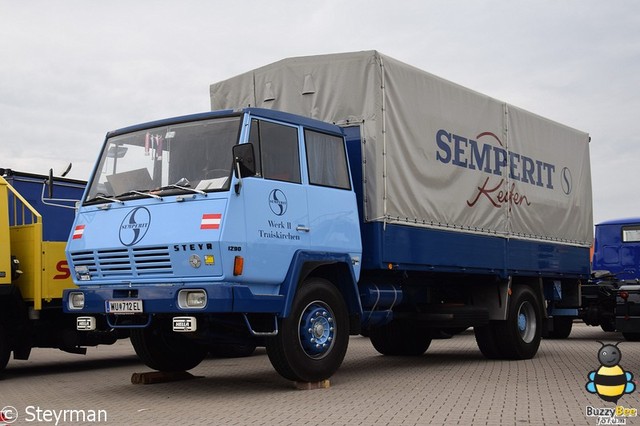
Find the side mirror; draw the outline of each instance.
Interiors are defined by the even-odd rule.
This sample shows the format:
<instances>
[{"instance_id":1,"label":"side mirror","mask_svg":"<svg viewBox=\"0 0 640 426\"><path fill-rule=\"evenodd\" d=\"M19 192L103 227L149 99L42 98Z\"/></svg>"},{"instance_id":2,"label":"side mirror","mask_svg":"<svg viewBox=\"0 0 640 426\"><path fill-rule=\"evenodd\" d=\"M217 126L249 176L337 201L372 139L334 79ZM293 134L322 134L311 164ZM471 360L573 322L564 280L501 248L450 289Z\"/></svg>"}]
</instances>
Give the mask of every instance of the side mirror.
<instances>
[{"instance_id":1,"label":"side mirror","mask_svg":"<svg viewBox=\"0 0 640 426\"><path fill-rule=\"evenodd\" d=\"M232 151L234 159L234 168L237 178L256 176L256 165L253 145L250 143L244 143L246 144L234 145Z\"/></svg>"},{"instance_id":2,"label":"side mirror","mask_svg":"<svg viewBox=\"0 0 640 426\"><path fill-rule=\"evenodd\" d=\"M247 144L234 145L232 149L234 160L234 171L238 181L234 186L235 194L239 196L242 185L242 178L254 176L256 175L256 167L254 151L252 143L245 143Z\"/></svg>"}]
</instances>

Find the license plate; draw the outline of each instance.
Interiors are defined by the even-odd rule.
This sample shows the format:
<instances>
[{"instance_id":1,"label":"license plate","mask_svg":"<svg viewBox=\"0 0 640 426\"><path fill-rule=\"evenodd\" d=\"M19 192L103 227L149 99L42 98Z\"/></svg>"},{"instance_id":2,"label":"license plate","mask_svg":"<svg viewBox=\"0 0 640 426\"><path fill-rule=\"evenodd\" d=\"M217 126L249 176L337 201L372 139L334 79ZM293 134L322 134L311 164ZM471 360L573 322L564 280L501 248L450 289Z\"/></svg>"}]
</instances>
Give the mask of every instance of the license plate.
<instances>
[{"instance_id":1,"label":"license plate","mask_svg":"<svg viewBox=\"0 0 640 426\"><path fill-rule=\"evenodd\" d=\"M115 314L128 314L143 313L143 307L142 300L108 300L107 303L107 312Z\"/></svg>"}]
</instances>

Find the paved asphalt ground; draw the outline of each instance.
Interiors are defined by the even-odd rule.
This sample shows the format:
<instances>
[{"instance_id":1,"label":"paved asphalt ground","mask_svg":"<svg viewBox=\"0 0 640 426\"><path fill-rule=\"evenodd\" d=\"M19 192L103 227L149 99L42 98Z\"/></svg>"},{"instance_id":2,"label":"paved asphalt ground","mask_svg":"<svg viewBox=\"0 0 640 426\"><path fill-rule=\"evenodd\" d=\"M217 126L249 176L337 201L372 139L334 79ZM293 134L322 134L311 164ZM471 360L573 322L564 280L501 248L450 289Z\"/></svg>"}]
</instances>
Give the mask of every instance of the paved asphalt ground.
<instances>
[{"instance_id":1,"label":"paved asphalt ground","mask_svg":"<svg viewBox=\"0 0 640 426\"><path fill-rule=\"evenodd\" d=\"M263 349L258 349L252 357L237 359L208 359L190 372L199 378L185 381L147 385L131 385L132 373L149 371L136 357L127 339L111 346L90 348L87 356L66 354L52 349L35 349L29 361L10 361L6 371L0 374L0 407L9 406L17 409L18 419L13 424L53 425L57 424L76 424L80 409L88 416L103 410L100 424L119 425L413 425L597 425L600 418L586 416L586 407L611 408L616 406L585 390L588 373L601 367L596 355L601 346L596 340L611 342L622 340L622 335L575 323L571 336L565 340L543 340L536 358L524 361L492 361L484 359L477 347L471 329L449 340L435 340L424 356L412 358L380 356L365 337L352 337L346 358L341 368L332 378L329 389L298 390L273 370ZM622 353L620 365L640 380L640 343L624 342L619 347ZM640 409L640 389L622 396L617 405ZM640 417L616 417L615 421L640 425ZM68 411L65 423L63 410L76 410L74 414ZM10 408L4 411L11 418ZM88 420L82 424L97 424Z\"/></svg>"}]
</instances>

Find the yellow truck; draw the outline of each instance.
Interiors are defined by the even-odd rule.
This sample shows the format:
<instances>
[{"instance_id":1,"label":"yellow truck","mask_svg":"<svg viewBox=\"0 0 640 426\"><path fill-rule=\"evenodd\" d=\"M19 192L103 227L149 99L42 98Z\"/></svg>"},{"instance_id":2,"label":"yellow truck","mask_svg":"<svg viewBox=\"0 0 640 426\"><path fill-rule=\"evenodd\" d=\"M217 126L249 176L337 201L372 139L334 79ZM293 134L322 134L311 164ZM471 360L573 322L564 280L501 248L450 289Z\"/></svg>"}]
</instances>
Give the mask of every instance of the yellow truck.
<instances>
[{"instance_id":1,"label":"yellow truck","mask_svg":"<svg viewBox=\"0 0 640 426\"><path fill-rule=\"evenodd\" d=\"M27 360L33 347L57 348L67 352L82 354L86 353L86 346L114 343L122 334L115 330L96 332L77 332L76 316L63 313L62 302L63 289L74 287L64 251L75 213L75 201L81 198L86 182L71 179L17 172L9 169L0 169L0 372L5 368L13 351L14 359Z\"/></svg>"}]
</instances>

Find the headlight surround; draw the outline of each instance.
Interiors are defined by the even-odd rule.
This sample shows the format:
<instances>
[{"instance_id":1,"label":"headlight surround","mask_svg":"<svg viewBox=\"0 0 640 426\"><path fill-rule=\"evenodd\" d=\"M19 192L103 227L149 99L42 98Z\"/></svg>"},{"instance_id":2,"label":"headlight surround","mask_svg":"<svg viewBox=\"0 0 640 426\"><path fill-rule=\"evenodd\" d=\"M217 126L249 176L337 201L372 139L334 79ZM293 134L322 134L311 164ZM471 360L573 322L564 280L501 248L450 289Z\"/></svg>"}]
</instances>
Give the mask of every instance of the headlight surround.
<instances>
[{"instance_id":1,"label":"headlight surround","mask_svg":"<svg viewBox=\"0 0 640 426\"><path fill-rule=\"evenodd\" d=\"M70 292L68 296L68 308L71 310L80 310L84 308L85 304L85 296L83 292Z\"/></svg>"},{"instance_id":2,"label":"headlight surround","mask_svg":"<svg viewBox=\"0 0 640 426\"><path fill-rule=\"evenodd\" d=\"M187 289L183 290L180 290L178 294L178 304L180 308L185 309L204 309L207 304L207 292L203 289Z\"/></svg>"}]
</instances>

